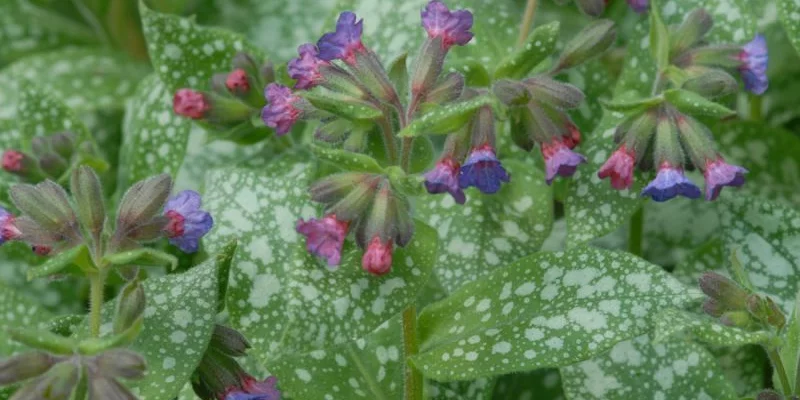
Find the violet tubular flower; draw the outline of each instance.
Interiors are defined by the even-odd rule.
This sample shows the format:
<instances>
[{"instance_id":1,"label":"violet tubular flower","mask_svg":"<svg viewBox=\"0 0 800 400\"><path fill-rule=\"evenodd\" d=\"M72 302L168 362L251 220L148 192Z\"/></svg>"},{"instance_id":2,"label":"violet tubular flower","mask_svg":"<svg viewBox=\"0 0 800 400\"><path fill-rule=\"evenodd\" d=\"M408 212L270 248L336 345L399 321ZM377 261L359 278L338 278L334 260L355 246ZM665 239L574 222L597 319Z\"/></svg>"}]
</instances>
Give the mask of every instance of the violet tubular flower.
<instances>
[{"instance_id":1,"label":"violet tubular flower","mask_svg":"<svg viewBox=\"0 0 800 400\"><path fill-rule=\"evenodd\" d=\"M356 64L356 53L366 50L361 40L363 29L363 20L356 20L357 16L351 12L347 11L341 13L337 21L336 30L325 34L320 38L317 44L319 51L318 55L320 59L326 61L341 60L350 65Z\"/></svg>"},{"instance_id":2,"label":"violet tubular flower","mask_svg":"<svg viewBox=\"0 0 800 400\"><path fill-rule=\"evenodd\" d=\"M288 64L288 73L291 78L296 80L295 89L312 89L325 79L320 71L320 67L330 63L319 58L319 51L315 45L308 43L298 47L298 57L291 60Z\"/></svg>"},{"instance_id":3,"label":"violet tubular flower","mask_svg":"<svg viewBox=\"0 0 800 400\"><path fill-rule=\"evenodd\" d=\"M767 89L769 84L767 75L768 61L768 52L766 38L762 35L757 35L752 41L743 46L739 56L741 63L739 70L744 81L746 90L758 95L763 94Z\"/></svg>"},{"instance_id":4,"label":"violet tubular flower","mask_svg":"<svg viewBox=\"0 0 800 400\"><path fill-rule=\"evenodd\" d=\"M319 219L312 218L307 221L299 220L296 225L296 231L306 237L306 245L308 252L318 257L325 259L329 267L336 267L341 263L342 249L348 231L349 223L345 221L338 220L335 215L331 214Z\"/></svg>"},{"instance_id":5,"label":"violet tubular flower","mask_svg":"<svg viewBox=\"0 0 800 400\"><path fill-rule=\"evenodd\" d=\"M587 162L584 156L571 150L564 141L563 138L554 138L550 143L542 143L541 147L541 151L545 160L546 168L546 182L550 185L556 176L569 177L573 175L577 169L578 165Z\"/></svg>"},{"instance_id":6,"label":"violet tubular flower","mask_svg":"<svg viewBox=\"0 0 800 400\"><path fill-rule=\"evenodd\" d=\"M280 400L281 396L281 392L275 387L277 379L271 376L262 381L257 381L252 378L247 378L240 389L235 389L226 394L224 400Z\"/></svg>"},{"instance_id":7,"label":"violet tubular flower","mask_svg":"<svg viewBox=\"0 0 800 400\"><path fill-rule=\"evenodd\" d=\"M671 199L680 195L691 199L695 199L701 197L701 191L694 183L685 176L682 168L674 166L668 163L663 163L659 168L656 178L649 183L642 191L642 196L650 196L654 201L663 202Z\"/></svg>"},{"instance_id":8,"label":"violet tubular flower","mask_svg":"<svg viewBox=\"0 0 800 400\"><path fill-rule=\"evenodd\" d=\"M300 101L300 97L294 95L288 87L279 84L271 83L265 89L265 96L268 102L262 111L261 117L266 126L275 129L276 133L280 136L284 135L290 131L302 114L301 110L294 106L296 102Z\"/></svg>"},{"instance_id":9,"label":"violet tubular flower","mask_svg":"<svg viewBox=\"0 0 800 400\"><path fill-rule=\"evenodd\" d=\"M449 193L458 204L465 204L466 198L463 190L459 185L459 178L460 166L453 158L447 157L438 161L435 167L424 175L425 180L424 184L428 193L432 194Z\"/></svg>"},{"instance_id":10,"label":"violet tubular flower","mask_svg":"<svg viewBox=\"0 0 800 400\"><path fill-rule=\"evenodd\" d=\"M185 190L172 197L166 202L163 213L169 220L164 230L171 243L187 253L193 253L197 251L199 247L199 241L205 234L209 232L213 225L213 219L209 213L201 209L202 201L200 194L194 191L189 190Z\"/></svg>"},{"instance_id":11,"label":"violet tubular flower","mask_svg":"<svg viewBox=\"0 0 800 400\"><path fill-rule=\"evenodd\" d=\"M739 166L729 164L719 157L718 159L706 162L704 173L706 184L706 189L705 198L710 201L715 200L719 195L724 186L739 187L743 185L745 181L744 175L749 171Z\"/></svg>"},{"instance_id":12,"label":"violet tubular flower","mask_svg":"<svg viewBox=\"0 0 800 400\"><path fill-rule=\"evenodd\" d=\"M610 178L611 186L617 190L621 190L629 188L633 181L633 171L636 160L636 156L632 150L627 149L625 145L623 145L613 153L600 169L597 174L600 179Z\"/></svg>"},{"instance_id":13,"label":"violet tubular flower","mask_svg":"<svg viewBox=\"0 0 800 400\"><path fill-rule=\"evenodd\" d=\"M440 1L434 0L429 2L421 14L422 20L422 25L427 32L429 37L433 39L438 37L442 39L442 46L447 49L454 45L464 46L472 39L474 35L470 30L473 25L473 17L472 13L466 10L462 10L450 11L446 5Z\"/></svg>"},{"instance_id":14,"label":"violet tubular flower","mask_svg":"<svg viewBox=\"0 0 800 400\"><path fill-rule=\"evenodd\" d=\"M466 161L461 168L459 176L459 186L463 189L473 186L477 188L482 192L486 194L493 194L500 190L502 182L510 182L510 177L496 156L495 150L489 143L473 148Z\"/></svg>"}]
</instances>

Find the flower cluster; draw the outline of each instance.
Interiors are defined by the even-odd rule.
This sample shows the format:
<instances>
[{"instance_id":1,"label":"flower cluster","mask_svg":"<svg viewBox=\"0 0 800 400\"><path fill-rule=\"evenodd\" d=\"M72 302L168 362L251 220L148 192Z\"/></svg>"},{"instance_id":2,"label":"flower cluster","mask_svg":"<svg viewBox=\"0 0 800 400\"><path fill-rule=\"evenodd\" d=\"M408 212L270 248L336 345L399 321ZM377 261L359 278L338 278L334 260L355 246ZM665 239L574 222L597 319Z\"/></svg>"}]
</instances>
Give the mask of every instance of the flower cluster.
<instances>
[{"instance_id":1,"label":"flower cluster","mask_svg":"<svg viewBox=\"0 0 800 400\"><path fill-rule=\"evenodd\" d=\"M61 132L46 136L35 136L31 143L31 154L15 149L8 149L2 153L2 170L17 176L25 182L36 183L46 179L59 180L80 160L79 147L75 135L69 132Z\"/></svg>"},{"instance_id":2,"label":"flower cluster","mask_svg":"<svg viewBox=\"0 0 800 400\"><path fill-rule=\"evenodd\" d=\"M762 329L769 326L780 329L786 325L786 318L783 313L770 297L764 296L742 287L740 284L725 276L714 272L707 272L699 278L699 286L707 297L702 306L705 313L719 319L725 325L748 329Z\"/></svg>"},{"instance_id":3,"label":"flower cluster","mask_svg":"<svg viewBox=\"0 0 800 400\"><path fill-rule=\"evenodd\" d=\"M672 69L661 71L654 87L654 97L633 104L637 107L617 129L615 140L619 146L597 172L600 179L609 179L613 188L620 190L631 188L634 170L637 165L644 170L655 165L658 174L642 191L642 195L650 197L656 201L665 201L680 196L694 199L701 196L701 191L684 173L685 169L696 168L703 172L705 180L705 199L715 201L724 186L742 186L747 169L727 163L717 150L709 129L688 114L707 115L708 109L727 110L711 100L734 92L737 86L736 81L723 68L738 69L741 73L747 90L760 95L768 85L766 75L767 55L763 37L759 37L742 47L727 45L705 45L703 39L712 26L712 20L704 10L700 9L690 13L682 24L669 33L669 60Z\"/></svg>"}]
</instances>

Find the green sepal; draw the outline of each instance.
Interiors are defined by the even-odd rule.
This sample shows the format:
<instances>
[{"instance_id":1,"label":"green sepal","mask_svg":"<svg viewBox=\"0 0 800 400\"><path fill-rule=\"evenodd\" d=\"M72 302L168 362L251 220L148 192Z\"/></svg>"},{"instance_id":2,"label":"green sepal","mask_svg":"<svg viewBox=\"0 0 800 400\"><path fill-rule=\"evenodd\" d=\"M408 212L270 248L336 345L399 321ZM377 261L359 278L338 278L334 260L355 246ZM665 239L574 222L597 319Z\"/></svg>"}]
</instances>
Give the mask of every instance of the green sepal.
<instances>
[{"instance_id":1,"label":"green sepal","mask_svg":"<svg viewBox=\"0 0 800 400\"><path fill-rule=\"evenodd\" d=\"M77 344L77 351L83 355L93 355L98 354L110 349L115 348L125 347L131 344L136 340L144 325L144 317L142 316L135 321L125 330L118 334L100 338L91 338L84 340Z\"/></svg>"},{"instance_id":2,"label":"green sepal","mask_svg":"<svg viewBox=\"0 0 800 400\"><path fill-rule=\"evenodd\" d=\"M504 78L519 79L524 77L530 73L533 69L553 53L560 30L560 23L556 21L539 27L532 31L523 45L504 59L497 68L494 73L494 79Z\"/></svg>"},{"instance_id":3,"label":"green sepal","mask_svg":"<svg viewBox=\"0 0 800 400\"><path fill-rule=\"evenodd\" d=\"M669 64L670 42L669 31L660 14L660 10L659 6L656 2L656 0L652 0L650 7L650 46L651 54L656 63L659 71L663 71Z\"/></svg>"},{"instance_id":4,"label":"green sepal","mask_svg":"<svg viewBox=\"0 0 800 400\"><path fill-rule=\"evenodd\" d=\"M44 330L40 330L29 328L8 328L9 337L14 341L34 349L44 350L56 354L68 355L74 353L78 343L74 338L66 337Z\"/></svg>"},{"instance_id":5,"label":"green sepal","mask_svg":"<svg viewBox=\"0 0 800 400\"><path fill-rule=\"evenodd\" d=\"M725 118L733 116L736 112L720 104L707 99L699 94L687 90L679 89L669 89L664 92L664 96L668 102L681 111L687 114L695 116L707 116L715 118Z\"/></svg>"},{"instance_id":6,"label":"green sepal","mask_svg":"<svg viewBox=\"0 0 800 400\"><path fill-rule=\"evenodd\" d=\"M95 269L89 261L89 255L88 248L84 245L79 245L58 254L48 259L45 263L30 267L27 271L27 279L31 280L52 275L61 272L73 264L78 265L84 271L88 270L91 271Z\"/></svg>"},{"instance_id":7,"label":"green sepal","mask_svg":"<svg viewBox=\"0 0 800 400\"><path fill-rule=\"evenodd\" d=\"M437 107L416 119L398 133L399 137L412 137L430 134L447 134L456 131L467 123L479 108L488 105L492 105L494 109L497 101L493 96L483 95L465 101L452 103Z\"/></svg>"},{"instance_id":8,"label":"green sepal","mask_svg":"<svg viewBox=\"0 0 800 400\"><path fill-rule=\"evenodd\" d=\"M298 93L315 107L320 110L326 111L337 116L350 120L375 120L383 115L382 111L369 103L351 96L339 93L323 90L318 88L312 91L306 91Z\"/></svg>"},{"instance_id":9,"label":"green sepal","mask_svg":"<svg viewBox=\"0 0 800 400\"><path fill-rule=\"evenodd\" d=\"M345 171L357 172L384 173L383 169L374 158L365 154L357 153L344 150L323 147L316 145L311 145L312 152L319 160L335 165Z\"/></svg>"},{"instance_id":10,"label":"green sepal","mask_svg":"<svg viewBox=\"0 0 800 400\"><path fill-rule=\"evenodd\" d=\"M101 262L119 266L129 265L148 266L160 266L169 265L172 271L178 266L178 259L174 256L168 253L150 248L140 248L121 252L104 256Z\"/></svg>"}]
</instances>

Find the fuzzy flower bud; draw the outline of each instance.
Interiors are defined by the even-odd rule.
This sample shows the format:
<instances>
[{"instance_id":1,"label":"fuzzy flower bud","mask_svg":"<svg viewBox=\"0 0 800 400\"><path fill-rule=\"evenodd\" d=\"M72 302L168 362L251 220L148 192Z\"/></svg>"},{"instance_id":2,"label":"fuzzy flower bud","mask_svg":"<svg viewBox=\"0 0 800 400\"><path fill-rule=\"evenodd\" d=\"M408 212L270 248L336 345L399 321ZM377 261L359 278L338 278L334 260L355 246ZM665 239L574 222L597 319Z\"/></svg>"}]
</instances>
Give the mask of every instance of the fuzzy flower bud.
<instances>
[{"instance_id":1,"label":"fuzzy flower bud","mask_svg":"<svg viewBox=\"0 0 800 400\"><path fill-rule=\"evenodd\" d=\"M266 126L274 129L279 136L286 135L302 115L302 111L296 107L296 103L300 101L300 97L294 95L288 87L274 83L270 83L265 90L265 94L268 104L264 107L261 115L262 119Z\"/></svg>"},{"instance_id":2,"label":"fuzzy flower bud","mask_svg":"<svg viewBox=\"0 0 800 400\"><path fill-rule=\"evenodd\" d=\"M207 211L201 209L202 201L200 194L194 191L186 190L179 193L168 200L164 207L164 216L169 217L169 222L164 229L171 243L187 253L193 253L197 251L199 247L199 241L205 234L209 232L213 225L213 219Z\"/></svg>"},{"instance_id":3,"label":"fuzzy flower bud","mask_svg":"<svg viewBox=\"0 0 800 400\"><path fill-rule=\"evenodd\" d=\"M49 354L41 351L23 353L7 359L0 361L0 386L8 385L13 383L20 382L36 377L44 373L48 370L56 363L57 359Z\"/></svg>"},{"instance_id":4,"label":"fuzzy flower bud","mask_svg":"<svg viewBox=\"0 0 800 400\"><path fill-rule=\"evenodd\" d=\"M725 276L715 272L705 272L699 279L699 285L701 290L710 298L716 300L723 309L728 310L743 310L747 307L746 300L748 296L748 292L742 288L735 282L731 279Z\"/></svg>"},{"instance_id":5,"label":"fuzzy flower bud","mask_svg":"<svg viewBox=\"0 0 800 400\"><path fill-rule=\"evenodd\" d=\"M16 227L15 222L15 217L4 208L0 206L0 246L7 241L12 240L19 238L21 234L20 230Z\"/></svg>"},{"instance_id":6,"label":"fuzzy flower bud","mask_svg":"<svg viewBox=\"0 0 800 400\"><path fill-rule=\"evenodd\" d=\"M390 272L392 264L392 256L393 248L392 241L390 240L383 242L379 236L374 236L368 244L367 249L362 258L362 268L373 275L380 276Z\"/></svg>"},{"instance_id":7,"label":"fuzzy flower bud","mask_svg":"<svg viewBox=\"0 0 800 400\"><path fill-rule=\"evenodd\" d=\"M345 221L338 220L334 214L330 214L321 219L316 219L312 218L307 221L301 219L297 222L296 229L298 233L306 236L306 245L308 252L318 257L325 259L329 267L336 267L341 263L342 248L348 231L349 223Z\"/></svg>"},{"instance_id":8,"label":"fuzzy flower bud","mask_svg":"<svg viewBox=\"0 0 800 400\"><path fill-rule=\"evenodd\" d=\"M598 20L591 23L566 44L565 48L557 65L556 71L566 69L583 63L604 52L613 44L616 39L616 30L612 21L606 20Z\"/></svg>"},{"instance_id":9,"label":"fuzzy flower bud","mask_svg":"<svg viewBox=\"0 0 800 400\"><path fill-rule=\"evenodd\" d=\"M173 109L176 114L189 118L197 120L205 118L211 107L210 103L204 94L190 89L180 89L175 94L173 98Z\"/></svg>"},{"instance_id":10,"label":"fuzzy flower bud","mask_svg":"<svg viewBox=\"0 0 800 400\"><path fill-rule=\"evenodd\" d=\"M238 68L240 69L236 69L227 75L225 83L226 88L232 93L237 94L242 94L248 92L250 89L250 83L248 79L247 73L244 69Z\"/></svg>"},{"instance_id":11,"label":"fuzzy flower bud","mask_svg":"<svg viewBox=\"0 0 800 400\"><path fill-rule=\"evenodd\" d=\"M600 16L604 11L606 6L607 0L576 0L576 3L581 10L588 15L595 17Z\"/></svg>"}]
</instances>

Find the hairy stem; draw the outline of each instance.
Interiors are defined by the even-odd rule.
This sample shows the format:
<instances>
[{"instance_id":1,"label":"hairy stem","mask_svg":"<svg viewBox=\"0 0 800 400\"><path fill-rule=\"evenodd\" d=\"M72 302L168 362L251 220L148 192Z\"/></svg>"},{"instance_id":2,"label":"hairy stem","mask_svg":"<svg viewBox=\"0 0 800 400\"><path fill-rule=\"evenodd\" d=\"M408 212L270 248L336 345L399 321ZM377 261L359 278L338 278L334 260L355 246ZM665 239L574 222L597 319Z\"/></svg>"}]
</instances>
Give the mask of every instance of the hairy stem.
<instances>
[{"instance_id":1,"label":"hairy stem","mask_svg":"<svg viewBox=\"0 0 800 400\"><path fill-rule=\"evenodd\" d=\"M98 273L93 274L89 276L90 284L90 331L92 337L99 337L101 321L101 314L104 298L104 291L107 275L106 271L101 269Z\"/></svg>"},{"instance_id":2,"label":"hairy stem","mask_svg":"<svg viewBox=\"0 0 800 400\"><path fill-rule=\"evenodd\" d=\"M397 148L393 130L391 126L391 121L389 116L385 115L385 116L379 119L378 122L383 134L384 143L386 150L387 157L391 165L395 165L397 162Z\"/></svg>"},{"instance_id":3,"label":"hairy stem","mask_svg":"<svg viewBox=\"0 0 800 400\"><path fill-rule=\"evenodd\" d=\"M773 349L768 349L768 355L779 378L781 384L782 390L785 395L790 395L792 391L789 382L787 374L779 353L776 349L772 348Z\"/></svg>"},{"instance_id":4,"label":"hairy stem","mask_svg":"<svg viewBox=\"0 0 800 400\"><path fill-rule=\"evenodd\" d=\"M760 121L763 119L762 110L762 97L757 95L750 94L748 98L749 99L750 113L750 120L755 121Z\"/></svg>"},{"instance_id":5,"label":"hairy stem","mask_svg":"<svg viewBox=\"0 0 800 400\"><path fill-rule=\"evenodd\" d=\"M630 223L628 247L629 252L637 256L642 256L642 241L644 220L643 215L643 205L635 212L631 218Z\"/></svg>"},{"instance_id":6,"label":"hairy stem","mask_svg":"<svg viewBox=\"0 0 800 400\"><path fill-rule=\"evenodd\" d=\"M518 47L522 46L526 40L533 23L537 6L538 0L527 0L527 4L524 13L523 19L521 25L517 42Z\"/></svg>"},{"instance_id":7,"label":"hairy stem","mask_svg":"<svg viewBox=\"0 0 800 400\"><path fill-rule=\"evenodd\" d=\"M416 324L417 313L415 305L410 305L403 313L402 322L404 349L405 371L405 400L422 400L424 397L424 381L420 372L409 362L409 358L418 352Z\"/></svg>"},{"instance_id":8,"label":"hairy stem","mask_svg":"<svg viewBox=\"0 0 800 400\"><path fill-rule=\"evenodd\" d=\"M414 137L404 137L402 142L402 146L401 167L404 172L409 173L411 155L414 139Z\"/></svg>"}]
</instances>

